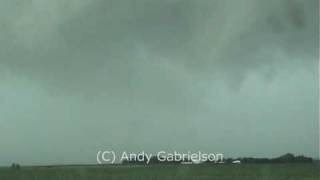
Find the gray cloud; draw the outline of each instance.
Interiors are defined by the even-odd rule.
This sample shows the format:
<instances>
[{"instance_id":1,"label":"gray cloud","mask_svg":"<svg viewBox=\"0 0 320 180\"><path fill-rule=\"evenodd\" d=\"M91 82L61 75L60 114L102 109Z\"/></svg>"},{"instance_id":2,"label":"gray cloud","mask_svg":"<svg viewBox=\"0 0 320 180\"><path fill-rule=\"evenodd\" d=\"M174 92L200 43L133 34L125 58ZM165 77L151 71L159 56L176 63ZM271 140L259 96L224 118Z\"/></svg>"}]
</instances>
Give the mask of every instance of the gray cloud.
<instances>
[{"instance_id":1,"label":"gray cloud","mask_svg":"<svg viewBox=\"0 0 320 180\"><path fill-rule=\"evenodd\" d=\"M316 41L314 37L317 32L315 27L316 21L315 17L316 13L315 2L287 1L288 0L265 2L248 0L244 2L214 1L152 1L121 2L115 1L96 1L91 2L81 1L72 1L68 3L62 1L52 2L42 1L16 2L17 6L12 5L9 15L2 21L6 28L6 34L3 38L1 64L31 76L44 78L45 82L52 82L54 87L61 82L63 87L67 84L73 86L82 85L87 86L83 81L101 83L94 74L102 67L107 68L105 76L114 76L119 78L116 82L121 81L126 84L131 81L130 77L120 77L124 76L133 76L127 74L135 64L139 64L143 52L149 54L148 60L157 64L170 63L180 66L190 73L210 75L220 74L226 72L227 79L234 80L230 83L241 82L247 72L267 66L271 66L276 61L291 61L292 57L309 61L313 61L315 54ZM279 57L278 53L281 53L288 58ZM112 69L117 69L117 74L113 75ZM137 71L148 67L141 66ZM163 59L168 59L165 63Z\"/></svg>"}]
</instances>

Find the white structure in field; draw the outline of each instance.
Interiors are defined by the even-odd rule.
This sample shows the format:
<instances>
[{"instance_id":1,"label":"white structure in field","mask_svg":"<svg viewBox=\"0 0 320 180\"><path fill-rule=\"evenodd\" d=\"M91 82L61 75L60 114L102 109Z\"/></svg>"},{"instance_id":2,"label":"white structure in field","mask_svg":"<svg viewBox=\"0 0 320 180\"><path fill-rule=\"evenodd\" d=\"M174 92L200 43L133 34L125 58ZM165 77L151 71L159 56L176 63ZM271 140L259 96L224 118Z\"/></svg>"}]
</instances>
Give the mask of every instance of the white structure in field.
<instances>
[{"instance_id":1,"label":"white structure in field","mask_svg":"<svg viewBox=\"0 0 320 180\"><path fill-rule=\"evenodd\" d=\"M185 165L194 164L192 162L181 162L181 164Z\"/></svg>"},{"instance_id":2,"label":"white structure in field","mask_svg":"<svg viewBox=\"0 0 320 180\"><path fill-rule=\"evenodd\" d=\"M235 164L241 164L241 161L240 160L236 160L231 163Z\"/></svg>"}]
</instances>

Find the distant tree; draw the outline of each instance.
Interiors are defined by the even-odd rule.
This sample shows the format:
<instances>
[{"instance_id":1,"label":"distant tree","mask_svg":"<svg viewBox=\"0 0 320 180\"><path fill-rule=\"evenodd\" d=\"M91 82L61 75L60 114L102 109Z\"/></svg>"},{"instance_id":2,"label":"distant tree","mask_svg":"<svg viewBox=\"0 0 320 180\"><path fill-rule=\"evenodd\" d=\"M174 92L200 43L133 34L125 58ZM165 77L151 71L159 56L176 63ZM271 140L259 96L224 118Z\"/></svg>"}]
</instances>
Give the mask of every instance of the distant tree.
<instances>
[{"instance_id":1,"label":"distant tree","mask_svg":"<svg viewBox=\"0 0 320 180\"><path fill-rule=\"evenodd\" d=\"M275 158L271 160L272 162L281 163L289 163L294 162L295 158L295 156L293 154L289 153L286 154L281 156L277 158Z\"/></svg>"},{"instance_id":2,"label":"distant tree","mask_svg":"<svg viewBox=\"0 0 320 180\"><path fill-rule=\"evenodd\" d=\"M139 164L140 165L147 164L146 157L142 158L144 159L144 161L140 161L134 158L130 159L124 160L120 163L125 164Z\"/></svg>"},{"instance_id":3,"label":"distant tree","mask_svg":"<svg viewBox=\"0 0 320 180\"><path fill-rule=\"evenodd\" d=\"M14 170L20 170L20 165L16 163L12 163L11 168Z\"/></svg>"},{"instance_id":4,"label":"distant tree","mask_svg":"<svg viewBox=\"0 0 320 180\"><path fill-rule=\"evenodd\" d=\"M298 155L300 156L296 156L295 159L296 162L305 163L312 163L313 161L313 159L309 157L306 157L302 155Z\"/></svg>"},{"instance_id":5,"label":"distant tree","mask_svg":"<svg viewBox=\"0 0 320 180\"><path fill-rule=\"evenodd\" d=\"M157 164L161 163L159 160L157 156L152 156L150 160L150 164Z\"/></svg>"},{"instance_id":6,"label":"distant tree","mask_svg":"<svg viewBox=\"0 0 320 180\"><path fill-rule=\"evenodd\" d=\"M230 158L226 158L225 161L227 163L231 163L236 159Z\"/></svg>"}]
</instances>

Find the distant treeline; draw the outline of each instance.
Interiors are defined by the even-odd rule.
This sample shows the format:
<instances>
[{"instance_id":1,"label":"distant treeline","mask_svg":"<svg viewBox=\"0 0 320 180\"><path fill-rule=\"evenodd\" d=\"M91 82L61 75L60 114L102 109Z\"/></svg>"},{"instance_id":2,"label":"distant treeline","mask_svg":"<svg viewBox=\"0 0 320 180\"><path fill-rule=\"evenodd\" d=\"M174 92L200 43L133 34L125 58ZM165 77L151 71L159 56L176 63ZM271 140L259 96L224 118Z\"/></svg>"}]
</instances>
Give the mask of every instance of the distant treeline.
<instances>
[{"instance_id":1,"label":"distant treeline","mask_svg":"<svg viewBox=\"0 0 320 180\"><path fill-rule=\"evenodd\" d=\"M202 162L203 163L212 164L216 164L223 163L230 164L234 162L235 161L239 161L242 163L312 163L314 160L312 158L301 155L297 156L293 155L295 154L288 153L287 154L274 158L257 158L251 157L231 158L226 158L222 161L210 162L212 161ZM187 160L177 161L159 161L159 160L156 156L152 156L150 160L149 164L180 164L184 162L191 162ZM133 159L131 160L126 160L121 163L124 164L147 164L147 162L145 161L137 161Z\"/></svg>"},{"instance_id":2,"label":"distant treeline","mask_svg":"<svg viewBox=\"0 0 320 180\"><path fill-rule=\"evenodd\" d=\"M183 162L188 162L188 160L187 159L179 161L160 161L157 156L152 156L150 159L149 164L161 164L159 163L164 164L181 164ZM146 160L144 161L138 161L135 159L129 159L131 160L126 160L122 161L122 164L147 164L147 161ZM145 159L147 158L143 158Z\"/></svg>"},{"instance_id":3,"label":"distant treeline","mask_svg":"<svg viewBox=\"0 0 320 180\"><path fill-rule=\"evenodd\" d=\"M313 161L313 159L302 155L296 156L294 154L288 153L279 157L273 158L257 158L247 157L232 159L234 158L227 158L225 159L225 163L231 163L236 160L240 160L242 164L243 163L312 163Z\"/></svg>"}]
</instances>

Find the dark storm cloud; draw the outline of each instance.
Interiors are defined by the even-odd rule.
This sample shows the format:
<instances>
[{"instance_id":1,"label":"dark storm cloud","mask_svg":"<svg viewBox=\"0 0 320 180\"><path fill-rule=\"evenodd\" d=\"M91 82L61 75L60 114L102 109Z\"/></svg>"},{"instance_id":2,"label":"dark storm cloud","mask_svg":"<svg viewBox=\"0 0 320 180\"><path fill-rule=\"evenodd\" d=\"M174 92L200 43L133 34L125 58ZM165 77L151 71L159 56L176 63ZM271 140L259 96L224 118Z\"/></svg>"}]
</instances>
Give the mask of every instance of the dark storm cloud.
<instances>
[{"instance_id":1,"label":"dark storm cloud","mask_svg":"<svg viewBox=\"0 0 320 180\"><path fill-rule=\"evenodd\" d=\"M214 77L222 73L233 83L241 83L248 71L266 66L272 68L274 62L286 60L298 56L305 61L310 61L315 57L305 58L305 56L315 54L316 19L312 18L316 14L315 1L290 1L286 0L265 2L249 0L245 3L241 2L217 1L128 1L95 1L79 3L74 1L67 3L60 1L54 2L52 6L46 6L43 2L33 1L23 3L16 1L17 6L12 6L11 16L2 18L2 23L5 27L3 33L2 42L1 65L36 79L40 78L44 82L53 87L70 88L75 87L79 90L88 88L97 89L103 89L102 84L110 83L108 87L114 87L118 90L128 88L129 84L136 73L150 67L146 64L142 64L136 69L132 69L141 59L139 48L149 54L148 60L157 64L169 63L184 68L188 73ZM273 53L277 51L282 53L289 58L283 58ZM64 7L74 8L74 13L68 13L69 9ZM100 70L106 72L97 75Z\"/></svg>"}]
</instances>

